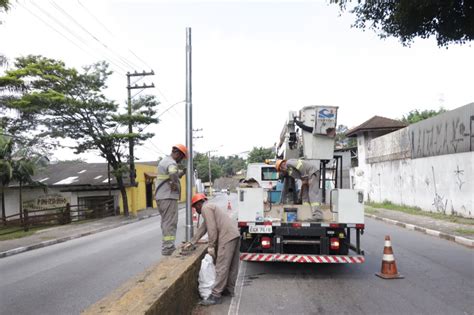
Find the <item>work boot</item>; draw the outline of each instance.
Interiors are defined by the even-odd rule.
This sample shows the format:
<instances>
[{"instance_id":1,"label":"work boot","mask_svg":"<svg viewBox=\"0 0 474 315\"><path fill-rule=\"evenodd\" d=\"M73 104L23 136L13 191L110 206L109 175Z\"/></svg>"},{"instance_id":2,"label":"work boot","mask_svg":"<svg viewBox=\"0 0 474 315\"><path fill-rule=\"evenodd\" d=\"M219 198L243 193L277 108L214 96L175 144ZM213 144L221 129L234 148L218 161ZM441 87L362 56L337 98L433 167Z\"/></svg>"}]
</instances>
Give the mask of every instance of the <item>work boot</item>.
<instances>
[{"instance_id":1,"label":"work boot","mask_svg":"<svg viewBox=\"0 0 474 315\"><path fill-rule=\"evenodd\" d=\"M222 291L222 296L226 296L233 297L235 296L234 292L227 290L229 289L224 289L223 293Z\"/></svg>"},{"instance_id":2,"label":"work boot","mask_svg":"<svg viewBox=\"0 0 474 315\"><path fill-rule=\"evenodd\" d=\"M199 304L204 306L208 306L212 305L221 304L222 302L221 297L217 297L211 294L207 299L201 301Z\"/></svg>"},{"instance_id":3,"label":"work boot","mask_svg":"<svg viewBox=\"0 0 474 315\"><path fill-rule=\"evenodd\" d=\"M171 256L175 250L174 246L173 248L165 249L162 250L162 255L165 256Z\"/></svg>"}]
</instances>

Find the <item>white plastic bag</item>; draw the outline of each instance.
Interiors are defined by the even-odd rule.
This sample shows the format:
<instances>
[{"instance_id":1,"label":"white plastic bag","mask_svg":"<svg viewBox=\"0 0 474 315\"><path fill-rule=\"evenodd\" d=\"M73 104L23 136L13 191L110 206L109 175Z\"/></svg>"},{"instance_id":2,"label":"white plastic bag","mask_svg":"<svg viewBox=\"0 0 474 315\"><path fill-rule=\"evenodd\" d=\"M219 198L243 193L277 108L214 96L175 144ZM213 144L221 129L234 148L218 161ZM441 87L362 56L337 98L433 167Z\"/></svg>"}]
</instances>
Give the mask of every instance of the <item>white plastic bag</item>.
<instances>
[{"instance_id":1,"label":"white plastic bag","mask_svg":"<svg viewBox=\"0 0 474 315\"><path fill-rule=\"evenodd\" d=\"M203 299L207 299L211 295L213 286L214 286L216 274L215 267L213 263L213 258L207 253L203 259L202 258L201 266L198 279L199 285L199 294Z\"/></svg>"}]
</instances>

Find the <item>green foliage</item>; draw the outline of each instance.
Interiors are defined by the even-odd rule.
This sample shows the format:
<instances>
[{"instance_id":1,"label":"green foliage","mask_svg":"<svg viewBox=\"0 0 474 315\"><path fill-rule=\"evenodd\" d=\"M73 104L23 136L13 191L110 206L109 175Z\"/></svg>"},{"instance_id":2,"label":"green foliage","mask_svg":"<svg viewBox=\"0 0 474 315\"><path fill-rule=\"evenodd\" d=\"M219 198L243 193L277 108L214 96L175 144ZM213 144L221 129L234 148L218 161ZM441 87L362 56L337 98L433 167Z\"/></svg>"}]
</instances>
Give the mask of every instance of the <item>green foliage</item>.
<instances>
[{"instance_id":1,"label":"green foliage","mask_svg":"<svg viewBox=\"0 0 474 315\"><path fill-rule=\"evenodd\" d=\"M246 164L245 160L235 155L235 156L224 157L222 156L217 157L211 156L211 176L213 181L218 178L224 176L230 177L235 175L239 171L246 168ZM198 174L198 177L204 182L209 182L209 159L207 154L197 153L193 160L194 164L194 167Z\"/></svg>"},{"instance_id":2,"label":"green foliage","mask_svg":"<svg viewBox=\"0 0 474 315\"><path fill-rule=\"evenodd\" d=\"M420 111L417 109L411 111L406 115L402 117L401 121L406 123L411 124L421 121L428 118L433 117L439 114L446 112L446 110L442 107L438 110L426 110Z\"/></svg>"},{"instance_id":3,"label":"green foliage","mask_svg":"<svg viewBox=\"0 0 474 315\"><path fill-rule=\"evenodd\" d=\"M416 37L427 38L433 35L436 36L438 46L444 46L454 43L463 44L474 39L474 3L470 1L446 0L416 0L404 1L400 0L382 1L356 0L351 7L350 12L355 14L356 18L354 27L365 29L367 28L375 30L381 38L393 37L397 37L403 45L409 45ZM350 0L330 0L331 3L338 4L342 10L346 10L348 3L353 2Z\"/></svg>"},{"instance_id":4,"label":"green foliage","mask_svg":"<svg viewBox=\"0 0 474 315\"><path fill-rule=\"evenodd\" d=\"M347 126L343 125L338 125L336 129L336 131L335 144L337 148L349 148L357 146L357 142L355 138L350 138L346 137L346 135L349 130Z\"/></svg>"},{"instance_id":5,"label":"green foliage","mask_svg":"<svg viewBox=\"0 0 474 315\"><path fill-rule=\"evenodd\" d=\"M193 160L195 170L196 170L199 178L204 182L209 182L209 158L207 154L197 153ZM222 176L222 170L221 166L217 162L218 158L211 157L210 165L211 171L211 176L213 180Z\"/></svg>"},{"instance_id":6,"label":"green foliage","mask_svg":"<svg viewBox=\"0 0 474 315\"><path fill-rule=\"evenodd\" d=\"M9 10L10 6L10 0L0 0L0 14L2 11L7 12Z\"/></svg>"},{"instance_id":7,"label":"green foliage","mask_svg":"<svg viewBox=\"0 0 474 315\"><path fill-rule=\"evenodd\" d=\"M265 162L266 159L271 159L275 158L275 154L273 149L272 148L254 147L249 153L247 161L249 163L261 163Z\"/></svg>"},{"instance_id":8,"label":"green foliage","mask_svg":"<svg viewBox=\"0 0 474 315\"><path fill-rule=\"evenodd\" d=\"M142 96L132 101L133 115L121 113L118 104L104 97L104 91L107 87L106 82L112 72L108 70L108 65L104 62L99 62L85 68L81 71L68 67L61 61L38 56L30 56L16 58L13 69L6 71L5 75L0 78L0 92L3 92L0 101L4 110L15 110L18 114L18 118L11 118L3 120L2 124L9 128L9 133L43 129L41 135L56 138L67 138L76 140L75 152L80 153L92 150L98 150L103 157L109 162L115 175L124 200L124 212L128 214L125 189L123 183L123 175L128 169L126 162L129 158L128 151L129 140L132 139L137 146L154 134L143 132L144 128L151 124L158 122L155 108L159 103L154 96ZM128 133L129 122L132 126L135 133Z\"/></svg>"}]
</instances>

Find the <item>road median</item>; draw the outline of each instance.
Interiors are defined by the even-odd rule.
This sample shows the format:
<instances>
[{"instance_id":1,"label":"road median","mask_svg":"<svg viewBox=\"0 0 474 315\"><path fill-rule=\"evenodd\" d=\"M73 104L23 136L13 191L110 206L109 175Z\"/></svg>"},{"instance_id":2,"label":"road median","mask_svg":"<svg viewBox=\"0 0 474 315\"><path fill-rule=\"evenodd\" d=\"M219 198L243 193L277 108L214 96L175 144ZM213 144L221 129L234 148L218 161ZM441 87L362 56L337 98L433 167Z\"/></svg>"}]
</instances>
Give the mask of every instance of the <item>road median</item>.
<instances>
[{"instance_id":1,"label":"road median","mask_svg":"<svg viewBox=\"0 0 474 315\"><path fill-rule=\"evenodd\" d=\"M199 272L201 260L205 253L206 249L206 245L199 245L197 249L188 255L183 256L176 253L169 257L164 258L157 264L149 268L143 273L129 280L107 296L85 310L81 313L86 315L100 314L190 314L199 298L197 287L197 277Z\"/></svg>"}]
</instances>

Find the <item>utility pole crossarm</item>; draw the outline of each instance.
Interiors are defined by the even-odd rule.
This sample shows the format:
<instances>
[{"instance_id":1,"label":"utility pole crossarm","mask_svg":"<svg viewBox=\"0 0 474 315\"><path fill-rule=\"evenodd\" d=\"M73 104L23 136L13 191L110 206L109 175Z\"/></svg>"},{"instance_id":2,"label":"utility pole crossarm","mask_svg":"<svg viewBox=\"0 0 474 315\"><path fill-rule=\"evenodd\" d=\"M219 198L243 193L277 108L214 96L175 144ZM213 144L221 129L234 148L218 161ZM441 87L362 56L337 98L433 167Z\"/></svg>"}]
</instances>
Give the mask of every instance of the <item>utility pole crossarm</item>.
<instances>
[{"instance_id":1,"label":"utility pole crossarm","mask_svg":"<svg viewBox=\"0 0 474 315\"><path fill-rule=\"evenodd\" d=\"M140 72L135 71L134 73L126 72L127 80L127 88L128 96L127 100L129 120L129 134L133 134L133 127L131 118L132 114L132 99L131 90L136 89L140 89L142 90L156 87L153 82L151 85L143 83L141 86L136 84L132 86L130 81L131 77L143 77L147 76L154 75L154 71L152 70L149 72L144 71ZM130 137L129 142L129 151L130 179L130 183L132 186L136 186L136 174L134 160L134 141L133 137ZM140 92L136 93L139 94Z\"/></svg>"}]
</instances>

